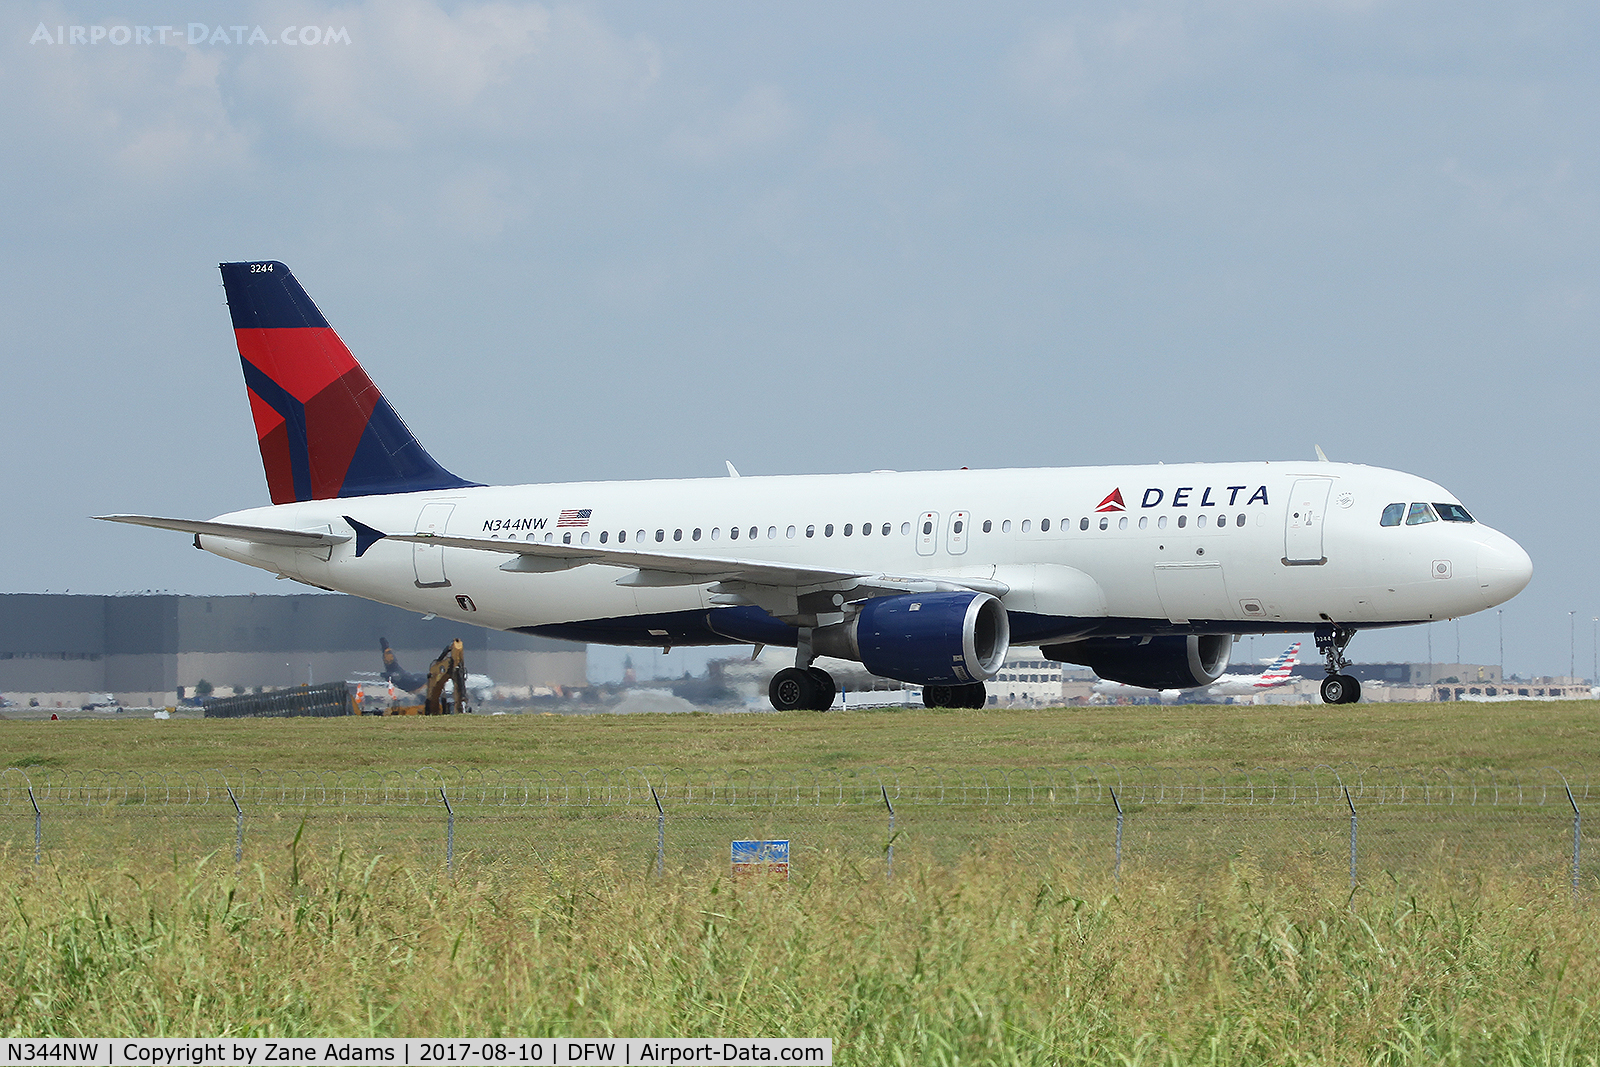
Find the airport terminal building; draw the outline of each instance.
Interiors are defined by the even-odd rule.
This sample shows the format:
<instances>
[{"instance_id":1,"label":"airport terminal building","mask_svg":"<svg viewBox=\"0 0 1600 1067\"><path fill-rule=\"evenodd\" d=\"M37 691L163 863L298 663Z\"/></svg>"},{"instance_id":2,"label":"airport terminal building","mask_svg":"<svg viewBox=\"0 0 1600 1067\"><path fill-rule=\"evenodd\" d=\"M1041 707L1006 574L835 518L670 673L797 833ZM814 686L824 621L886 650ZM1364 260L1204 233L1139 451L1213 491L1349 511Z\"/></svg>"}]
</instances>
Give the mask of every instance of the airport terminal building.
<instances>
[{"instance_id":1,"label":"airport terminal building","mask_svg":"<svg viewBox=\"0 0 1600 1067\"><path fill-rule=\"evenodd\" d=\"M451 639L462 638L470 672L488 674L498 688L555 690L586 685L587 655L582 644L487 630L343 595L229 596L0 594L0 693L12 701L69 706L105 693L126 706L169 706L205 679L223 696L242 690L359 679L381 670L380 638L387 639L405 669L420 673Z\"/></svg>"}]
</instances>

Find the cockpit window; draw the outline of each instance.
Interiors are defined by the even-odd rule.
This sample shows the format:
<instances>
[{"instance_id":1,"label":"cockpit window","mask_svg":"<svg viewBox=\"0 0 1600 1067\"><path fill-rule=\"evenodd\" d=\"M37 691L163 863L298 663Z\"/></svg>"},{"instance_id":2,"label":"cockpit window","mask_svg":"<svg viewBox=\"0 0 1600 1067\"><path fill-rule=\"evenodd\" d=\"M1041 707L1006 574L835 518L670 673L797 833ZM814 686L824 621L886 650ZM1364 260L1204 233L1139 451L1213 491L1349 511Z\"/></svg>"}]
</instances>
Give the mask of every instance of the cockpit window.
<instances>
[{"instance_id":1,"label":"cockpit window","mask_svg":"<svg viewBox=\"0 0 1600 1067\"><path fill-rule=\"evenodd\" d=\"M1379 524L1384 527L1391 527L1401 525L1406 506L1404 503L1391 503L1385 507Z\"/></svg>"},{"instance_id":2,"label":"cockpit window","mask_svg":"<svg viewBox=\"0 0 1600 1067\"><path fill-rule=\"evenodd\" d=\"M1471 523L1475 521L1465 508L1458 504L1434 502L1433 506L1442 520L1449 522L1458 522Z\"/></svg>"},{"instance_id":3,"label":"cockpit window","mask_svg":"<svg viewBox=\"0 0 1600 1067\"><path fill-rule=\"evenodd\" d=\"M1411 502L1405 521L1406 525L1417 525L1437 521L1438 517L1428 503L1420 502Z\"/></svg>"}]
</instances>

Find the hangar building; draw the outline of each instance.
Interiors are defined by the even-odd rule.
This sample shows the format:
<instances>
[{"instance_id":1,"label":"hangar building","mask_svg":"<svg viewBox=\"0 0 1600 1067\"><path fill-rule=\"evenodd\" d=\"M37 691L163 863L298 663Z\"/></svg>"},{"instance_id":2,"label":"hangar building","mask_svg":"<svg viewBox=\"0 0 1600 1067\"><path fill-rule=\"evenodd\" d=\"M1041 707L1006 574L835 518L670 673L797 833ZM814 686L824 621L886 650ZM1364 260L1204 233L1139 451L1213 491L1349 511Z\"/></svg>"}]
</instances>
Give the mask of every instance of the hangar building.
<instances>
[{"instance_id":1,"label":"hangar building","mask_svg":"<svg viewBox=\"0 0 1600 1067\"><path fill-rule=\"evenodd\" d=\"M499 687L570 687L586 685L587 652L583 644L488 630L442 619L425 620L416 613L349 596L321 594L275 596L67 595L0 593L0 692L12 700L71 703L75 695L111 694L119 704L153 706L170 705L204 678L223 696L233 690L350 680L381 670L379 638L387 638L405 669L420 673L452 638L463 639L470 672L488 674Z\"/></svg>"}]
</instances>

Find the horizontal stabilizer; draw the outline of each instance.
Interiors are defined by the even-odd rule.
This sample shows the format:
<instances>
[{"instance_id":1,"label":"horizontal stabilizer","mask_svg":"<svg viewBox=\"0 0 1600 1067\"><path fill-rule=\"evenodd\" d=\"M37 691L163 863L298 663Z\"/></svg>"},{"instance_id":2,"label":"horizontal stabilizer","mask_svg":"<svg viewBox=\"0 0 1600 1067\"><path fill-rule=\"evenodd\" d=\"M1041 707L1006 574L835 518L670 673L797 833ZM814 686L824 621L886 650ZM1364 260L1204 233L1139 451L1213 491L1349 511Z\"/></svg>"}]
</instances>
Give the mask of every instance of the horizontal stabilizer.
<instances>
[{"instance_id":1,"label":"horizontal stabilizer","mask_svg":"<svg viewBox=\"0 0 1600 1067\"><path fill-rule=\"evenodd\" d=\"M106 521L114 521L206 536L211 536L254 543L306 549L331 546L349 541L351 535L316 531L291 530L172 518L132 515L103 515L94 518Z\"/></svg>"}]
</instances>

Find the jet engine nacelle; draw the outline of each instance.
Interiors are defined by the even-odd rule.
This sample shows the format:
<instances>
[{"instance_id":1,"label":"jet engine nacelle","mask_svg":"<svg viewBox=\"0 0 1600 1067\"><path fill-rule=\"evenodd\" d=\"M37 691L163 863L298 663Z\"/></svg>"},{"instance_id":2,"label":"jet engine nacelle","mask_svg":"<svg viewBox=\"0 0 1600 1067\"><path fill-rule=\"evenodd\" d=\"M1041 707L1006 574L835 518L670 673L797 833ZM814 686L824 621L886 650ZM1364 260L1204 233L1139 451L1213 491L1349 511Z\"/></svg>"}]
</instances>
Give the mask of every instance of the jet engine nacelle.
<instances>
[{"instance_id":1,"label":"jet engine nacelle","mask_svg":"<svg viewBox=\"0 0 1600 1067\"><path fill-rule=\"evenodd\" d=\"M1046 646L1040 651L1049 659L1084 665L1092 669L1100 678L1148 689L1188 689L1209 685L1222 675L1228 666L1233 642L1231 633L1181 636L1163 636L1148 638L1097 638Z\"/></svg>"},{"instance_id":2,"label":"jet engine nacelle","mask_svg":"<svg viewBox=\"0 0 1600 1067\"><path fill-rule=\"evenodd\" d=\"M863 604L856 618L846 626L816 631L815 647L818 652L857 659L874 675L922 685L964 685L989 679L1000 669L1009 648L1009 619L1003 604L992 595L971 590L872 598Z\"/></svg>"}]
</instances>

